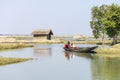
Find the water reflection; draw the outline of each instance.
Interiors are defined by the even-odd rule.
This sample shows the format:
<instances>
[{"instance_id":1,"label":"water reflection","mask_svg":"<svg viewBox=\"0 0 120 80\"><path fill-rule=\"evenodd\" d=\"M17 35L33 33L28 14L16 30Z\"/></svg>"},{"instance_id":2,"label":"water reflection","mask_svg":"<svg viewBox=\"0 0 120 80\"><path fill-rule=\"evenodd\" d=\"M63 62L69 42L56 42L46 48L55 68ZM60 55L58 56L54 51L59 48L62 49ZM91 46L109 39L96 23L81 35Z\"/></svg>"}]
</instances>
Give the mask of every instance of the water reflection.
<instances>
[{"instance_id":1,"label":"water reflection","mask_svg":"<svg viewBox=\"0 0 120 80\"><path fill-rule=\"evenodd\" d=\"M87 59L92 59L92 53L74 53L75 55L79 57L83 57Z\"/></svg>"},{"instance_id":2,"label":"water reflection","mask_svg":"<svg viewBox=\"0 0 120 80\"><path fill-rule=\"evenodd\" d=\"M93 58L92 57L92 54L90 53L80 53L67 51L64 51L64 55L66 59L71 60L69 59L74 59L76 57L83 57L89 59Z\"/></svg>"},{"instance_id":3,"label":"water reflection","mask_svg":"<svg viewBox=\"0 0 120 80\"><path fill-rule=\"evenodd\" d=\"M36 57L41 56L52 56L51 49L52 48L46 48L36 47L33 49L34 55L34 56L38 56Z\"/></svg>"},{"instance_id":4,"label":"water reflection","mask_svg":"<svg viewBox=\"0 0 120 80\"><path fill-rule=\"evenodd\" d=\"M120 80L120 63L119 65L120 59L118 58L111 58L97 57L95 56L93 60L90 61L92 61L91 64L92 80Z\"/></svg>"},{"instance_id":5,"label":"water reflection","mask_svg":"<svg viewBox=\"0 0 120 80\"><path fill-rule=\"evenodd\" d=\"M73 52L65 51L64 54L65 58L69 60L72 59L76 58L75 57L74 53Z\"/></svg>"}]
</instances>

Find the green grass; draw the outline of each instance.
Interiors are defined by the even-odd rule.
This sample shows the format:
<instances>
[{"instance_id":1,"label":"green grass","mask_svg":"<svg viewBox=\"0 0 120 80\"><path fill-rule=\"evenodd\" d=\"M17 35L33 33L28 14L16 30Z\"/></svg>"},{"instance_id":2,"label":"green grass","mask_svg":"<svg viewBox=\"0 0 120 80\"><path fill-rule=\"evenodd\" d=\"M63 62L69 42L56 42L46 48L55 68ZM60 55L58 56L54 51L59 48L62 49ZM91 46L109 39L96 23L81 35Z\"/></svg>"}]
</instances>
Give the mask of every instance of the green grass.
<instances>
[{"instance_id":1,"label":"green grass","mask_svg":"<svg viewBox=\"0 0 120 80\"><path fill-rule=\"evenodd\" d=\"M94 50L98 53L96 54L102 56L115 57L120 57L120 44L115 44L117 45L112 46L109 48L98 48Z\"/></svg>"},{"instance_id":2,"label":"green grass","mask_svg":"<svg viewBox=\"0 0 120 80\"><path fill-rule=\"evenodd\" d=\"M14 49L21 48L30 47L34 46L29 44L25 44L13 43L15 44L8 43L6 44L5 42L4 44L0 44L0 50ZM4 65L9 64L21 62L29 60L31 60L31 58L10 58L4 57L0 57L0 65Z\"/></svg>"},{"instance_id":3,"label":"green grass","mask_svg":"<svg viewBox=\"0 0 120 80\"><path fill-rule=\"evenodd\" d=\"M11 44L0 44L0 50L12 49L23 48L28 47L32 47L34 45L28 44L21 44L15 43L17 44L13 44L9 43Z\"/></svg>"},{"instance_id":4,"label":"green grass","mask_svg":"<svg viewBox=\"0 0 120 80\"><path fill-rule=\"evenodd\" d=\"M31 58L12 58L4 57L0 57L0 65L5 65L10 64L17 63L29 60L33 59Z\"/></svg>"}]
</instances>

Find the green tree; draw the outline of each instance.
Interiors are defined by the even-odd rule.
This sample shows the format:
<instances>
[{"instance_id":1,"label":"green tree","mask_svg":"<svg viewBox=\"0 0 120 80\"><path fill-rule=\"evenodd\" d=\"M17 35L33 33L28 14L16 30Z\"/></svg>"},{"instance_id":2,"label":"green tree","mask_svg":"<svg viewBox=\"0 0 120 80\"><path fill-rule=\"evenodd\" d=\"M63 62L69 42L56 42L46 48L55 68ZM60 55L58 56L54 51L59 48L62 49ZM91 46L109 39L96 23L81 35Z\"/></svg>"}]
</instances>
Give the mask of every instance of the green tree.
<instances>
[{"instance_id":1,"label":"green tree","mask_svg":"<svg viewBox=\"0 0 120 80\"><path fill-rule=\"evenodd\" d=\"M100 37L101 35L102 37L102 41L104 42L105 31L104 26L102 22L102 19L105 15L105 13L107 9L106 10L107 6L108 5L103 5L99 7L96 6L92 8L92 14L91 12L92 16L92 21L91 19L90 23L92 30L93 34L96 39Z\"/></svg>"},{"instance_id":2,"label":"green tree","mask_svg":"<svg viewBox=\"0 0 120 80\"><path fill-rule=\"evenodd\" d=\"M90 22L91 27L93 32L93 34L95 38L100 38L98 37L102 36L102 40L104 40L104 38L105 34L109 36L111 38L113 38L113 44L117 43L117 39L116 41L118 35L120 32L120 6L113 4L111 5L103 5L99 7L96 6L92 8L92 20Z\"/></svg>"},{"instance_id":3,"label":"green tree","mask_svg":"<svg viewBox=\"0 0 120 80\"><path fill-rule=\"evenodd\" d=\"M93 34L96 39L99 38L100 34L100 22L99 18L98 14L99 16L99 11L97 6L96 6L92 8L92 21L90 21L90 23L92 30Z\"/></svg>"},{"instance_id":4,"label":"green tree","mask_svg":"<svg viewBox=\"0 0 120 80\"><path fill-rule=\"evenodd\" d=\"M111 38L113 38L113 40L112 44L116 44L117 42L117 38L119 34L120 30L120 6L117 5L117 4L113 4L107 7L107 12L106 10L105 15L103 19L102 18L102 22L106 31L106 34Z\"/></svg>"}]
</instances>

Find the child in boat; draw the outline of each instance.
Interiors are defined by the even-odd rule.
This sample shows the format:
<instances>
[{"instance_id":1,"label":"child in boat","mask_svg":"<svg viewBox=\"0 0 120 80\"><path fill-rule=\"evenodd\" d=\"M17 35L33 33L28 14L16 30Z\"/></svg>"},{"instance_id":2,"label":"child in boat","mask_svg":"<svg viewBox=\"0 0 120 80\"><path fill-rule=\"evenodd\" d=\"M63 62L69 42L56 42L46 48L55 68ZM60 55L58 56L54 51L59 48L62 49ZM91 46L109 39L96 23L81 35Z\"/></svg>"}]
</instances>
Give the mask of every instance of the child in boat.
<instances>
[{"instance_id":1,"label":"child in boat","mask_svg":"<svg viewBox=\"0 0 120 80\"><path fill-rule=\"evenodd\" d=\"M73 49L77 49L77 46L72 43L71 46Z\"/></svg>"}]
</instances>

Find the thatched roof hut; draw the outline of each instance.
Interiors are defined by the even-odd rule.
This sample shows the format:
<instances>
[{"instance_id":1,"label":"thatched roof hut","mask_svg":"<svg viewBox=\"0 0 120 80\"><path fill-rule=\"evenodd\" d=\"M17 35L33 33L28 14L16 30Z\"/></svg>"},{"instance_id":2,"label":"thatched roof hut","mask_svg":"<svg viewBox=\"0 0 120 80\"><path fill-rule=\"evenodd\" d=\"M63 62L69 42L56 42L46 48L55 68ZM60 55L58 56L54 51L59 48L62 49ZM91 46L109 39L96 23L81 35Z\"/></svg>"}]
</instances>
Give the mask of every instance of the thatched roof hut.
<instances>
[{"instance_id":1,"label":"thatched roof hut","mask_svg":"<svg viewBox=\"0 0 120 80\"><path fill-rule=\"evenodd\" d=\"M38 30L34 30L32 33L33 37L38 37L42 39L52 40L51 39L51 35L53 35L53 33L51 29L42 29Z\"/></svg>"}]
</instances>

